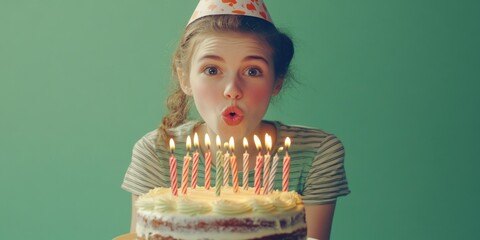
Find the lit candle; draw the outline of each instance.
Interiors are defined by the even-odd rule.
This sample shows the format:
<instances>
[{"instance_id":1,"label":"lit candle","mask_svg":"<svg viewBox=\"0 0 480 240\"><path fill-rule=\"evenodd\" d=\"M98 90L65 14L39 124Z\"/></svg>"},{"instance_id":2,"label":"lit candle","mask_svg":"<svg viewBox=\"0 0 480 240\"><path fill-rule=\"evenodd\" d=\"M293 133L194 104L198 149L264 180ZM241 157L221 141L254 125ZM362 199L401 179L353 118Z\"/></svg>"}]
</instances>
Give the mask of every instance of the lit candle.
<instances>
[{"instance_id":1,"label":"lit candle","mask_svg":"<svg viewBox=\"0 0 480 240\"><path fill-rule=\"evenodd\" d=\"M215 185L216 191L216 196L220 196L223 182L223 171L222 154L220 137L217 134L216 141L217 146L216 159L216 167L217 165L216 174L216 187Z\"/></svg>"},{"instance_id":2,"label":"lit candle","mask_svg":"<svg viewBox=\"0 0 480 240\"><path fill-rule=\"evenodd\" d=\"M224 173L223 186L228 186L229 174L230 166L230 160L229 147L228 143L224 143L224 148L226 149L226 153L225 153L223 162L224 164Z\"/></svg>"},{"instance_id":3,"label":"lit candle","mask_svg":"<svg viewBox=\"0 0 480 240\"><path fill-rule=\"evenodd\" d=\"M278 154L279 152L283 151L283 147L279 147L276 154L275 155L273 159L271 170L269 177L269 181L268 185L269 189L268 188L268 193L271 193L273 190L273 185L277 168L278 164L279 157Z\"/></svg>"},{"instance_id":4,"label":"lit candle","mask_svg":"<svg viewBox=\"0 0 480 240\"><path fill-rule=\"evenodd\" d=\"M172 195L176 196L178 195L177 176L177 167L176 160L174 154L175 145L173 139L170 139L170 146L171 156L169 160L170 168L170 175L171 187Z\"/></svg>"},{"instance_id":5,"label":"lit candle","mask_svg":"<svg viewBox=\"0 0 480 240\"><path fill-rule=\"evenodd\" d=\"M269 183L270 163L270 159L271 157L270 152L272 145L272 139L270 135L266 133L265 137L266 153L264 157L263 179L263 184L264 190L263 194L267 194L269 189L268 185Z\"/></svg>"},{"instance_id":6,"label":"lit candle","mask_svg":"<svg viewBox=\"0 0 480 240\"><path fill-rule=\"evenodd\" d=\"M258 154L256 158L256 164L255 169L254 182L255 194L259 195L260 194L261 182L261 174L263 162L263 158L261 154L261 143L259 139L256 135L254 135L254 139L256 147L258 151Z\"/></svg>"},{"instance_id":7,"label":"lit candle","mask_svg":"<svg viewBox=\"0 0 480 240\"><path fill-rule=\"evenodd\" d=\"M288 150L291 144L291 141L289 137L288 136L285 140L285 147L286 153L283 159L283 172L282 187L282 191L287 192L288 190L289 177L290 165L290 157L288 153Z\"/></svg>"},{"instance_id":8,"label":"lit candle","mask_svg":"<svg viewBox=\"0 0 480 240\"><path fill-rule=\"evenodd\" d=\"M210 184L211 160L210 141L208 134L206 134L205 137L205 143L207 150L206 154L205 155L205 189L209 190L210 188Z\"/></svg>"},{"instance_id":9,"label":"lit candle","mask_svg":"<svg viewBox=\"0 0 480 240\"><path fill-rule=\"evenodd\" d=\"M234 148L235 148L234 144L234 140L232 136L229 141L229 145L231 153L231 155L230 159L232 171L232 179L233 191L234 193L238 192L238 170L236 157L234 153Z\"/></svg>"},{"instance_id":10,"label":"lit candle","mask_svg":"<svg viewBox=\"0 0 480 240\"><path fill-rule=\"evenodd\" d=\"M187 137L186 146L186 150L187 150L186 154L184 158L183 168L182 175L182 194L186 195L187 194L188 180L189 165L191 157L190 157L189 153L191 146L191 140L190 136Z\"/></svg>"},{"instance_id":11,"label":"lit candle","mask_svg":"<svg viewBox=\"0 0 480 240\"><path fill-rule=\"evenodd\" d=\"M248 190L248 180L249 162L249 155L247 150L248 148L248 142L246 138L243 139L243 144L245 151L245 152L243 155L243 186L244 190Z\"/></svg>"},{"instance_id":12,"label":"lit candle","mask_svg":"<svg viewBox=\"0 0 480 240\"><path fill-rule=\"evenodd\" d=\"M192 189L195 189L197 185L198 168L199 162L199 155L198 150L199 144L198 135L196 132L194 135L194 142L195 152L193 153L193 157L192 176L192 180L191 185Z\"/></svg>"}]
</instances>

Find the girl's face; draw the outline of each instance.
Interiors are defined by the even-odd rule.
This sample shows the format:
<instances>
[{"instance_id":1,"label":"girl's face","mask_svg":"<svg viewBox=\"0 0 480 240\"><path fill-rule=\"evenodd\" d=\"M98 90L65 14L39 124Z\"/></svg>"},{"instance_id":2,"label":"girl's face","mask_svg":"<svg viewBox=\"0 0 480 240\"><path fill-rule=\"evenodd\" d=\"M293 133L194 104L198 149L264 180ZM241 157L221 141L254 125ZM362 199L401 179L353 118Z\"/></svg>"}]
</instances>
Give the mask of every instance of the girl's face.
<instances>
[{"instance_id":1,"label":"girl's face","mask_svg":"<svg viewBox=\"0 0 480 240\"><path fill-rule=\"evenodd\" d=\"M263 41L254 35L243 33L221 33L209 35L200 36L191 59L190 72L184 73L179 69L179 77L182 88L187 95L193 96L197 110L207 125L209 134L221 135L223 142L231 136L238 138L249 135L260 130L261 121L267 110L271 97L279 92L283 83L281 79L275 80L274 68L271 48Z\"/></svg>"}]
</instances>

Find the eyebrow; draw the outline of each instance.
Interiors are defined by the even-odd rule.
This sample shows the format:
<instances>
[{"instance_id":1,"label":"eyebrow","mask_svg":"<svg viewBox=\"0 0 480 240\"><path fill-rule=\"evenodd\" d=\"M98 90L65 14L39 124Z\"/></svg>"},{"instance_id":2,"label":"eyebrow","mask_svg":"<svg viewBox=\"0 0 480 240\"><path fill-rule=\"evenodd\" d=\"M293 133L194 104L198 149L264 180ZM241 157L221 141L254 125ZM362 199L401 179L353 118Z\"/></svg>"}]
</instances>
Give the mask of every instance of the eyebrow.
<instances>
[{"instance_id":1,"label":"eyebrow","mask_svg":"<svg viewBox=\"0 0 480 240\"><path fill-rule=\"evenodd\" d=\"M247 56L246 59L249 60L258 60L262 61L266 64L269 65L269 61L265 58L261 56L253 55L251 56Z\"/></svg>"},{"instance_id":2,"label":"eyebrow","mask_svg":"<svg viewBox=\"0 0 480 240\"><path fill-rule=\"evenodd\" d=\"M269 61L265 58L261 56L256 55L252 55L244 58L244 60L258 60L262 61L266 64L269 65ZM209 54L211 55L206 55L201 57L199 60L200 61L207 59L217 60L218 61L225 62L225 60L221 57L217 55L213 55Z\"/></svg>"},{"instance_id":3,"label":"eyebrow","mask_svg":"<svg viewBox=\"0 0 480 240\"><path fill-rule=\"evenodd\" d=\"M210 59L220 61L225 62L225 60L219 56L215 55L204 55L206 56L202 56L199 60L200 61L207 59Z\"/></svg>"}]
</instances>

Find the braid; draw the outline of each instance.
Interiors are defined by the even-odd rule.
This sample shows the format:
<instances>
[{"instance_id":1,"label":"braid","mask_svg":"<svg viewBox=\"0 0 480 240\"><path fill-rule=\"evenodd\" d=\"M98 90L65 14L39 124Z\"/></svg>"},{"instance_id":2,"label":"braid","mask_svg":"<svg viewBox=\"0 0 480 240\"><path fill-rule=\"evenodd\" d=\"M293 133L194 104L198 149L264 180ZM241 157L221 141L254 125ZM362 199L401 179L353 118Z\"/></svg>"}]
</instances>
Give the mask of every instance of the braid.
<instances>
[{"instance_id":1,"label":"braid","mask_svg":"<svg viewBox=\"0 0 480 240\"><path fill-rule=\"evenodd\" d=\"M183 92L178 83L177 83L175 88L171 94L167 98L167 113L162 120L162 122L159 128L157 140L157 145L159 145L163 142L168 144L169 138L173 136L168 131L169 128L175 127L185 122L188 116L190 105L189 97Z\"/></svg>"}]
</instances>

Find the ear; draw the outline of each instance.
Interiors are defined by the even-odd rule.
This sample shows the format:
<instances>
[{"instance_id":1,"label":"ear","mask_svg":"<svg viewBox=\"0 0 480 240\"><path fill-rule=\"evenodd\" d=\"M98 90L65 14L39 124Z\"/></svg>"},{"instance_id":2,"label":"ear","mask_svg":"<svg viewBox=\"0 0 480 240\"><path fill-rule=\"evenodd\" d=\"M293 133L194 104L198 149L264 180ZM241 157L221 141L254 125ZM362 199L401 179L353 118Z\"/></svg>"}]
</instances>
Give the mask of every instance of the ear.
<instances>
[{"instance_id":1,"label":"ear","mask_svg":"<svg viewBox=\"0 0 480 240\"><path fill-rule=\"evenodd\" d=\"M274 96L278 95L278 94L281 90L283 86L284 78L279 78L275 81L273 90L272 95Z\"/></svg>"},{"instance_id":2,"label":"ear","mask_svg":"<svg viewBox=\"0 0 480 240\"><path fill-rule=\"evenodd\" d=\"M181 68L177 67L176 69L177 73L177 77L181 88L184 93L189 96L193 95L192 94L192 92L189 80L185 72Z\"/></svg>"}]
</instances>

